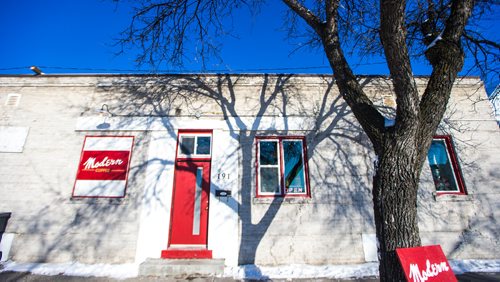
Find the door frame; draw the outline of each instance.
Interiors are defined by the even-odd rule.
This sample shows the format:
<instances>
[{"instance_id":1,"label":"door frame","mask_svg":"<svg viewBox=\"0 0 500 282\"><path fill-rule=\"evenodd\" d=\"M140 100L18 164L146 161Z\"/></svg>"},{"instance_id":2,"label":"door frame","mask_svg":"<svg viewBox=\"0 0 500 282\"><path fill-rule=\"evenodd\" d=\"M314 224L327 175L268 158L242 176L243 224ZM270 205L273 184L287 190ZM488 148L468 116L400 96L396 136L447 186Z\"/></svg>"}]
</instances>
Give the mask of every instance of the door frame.
<instances>
[{"instance_id":1,"label":"door frame","mask_svg":"<svg viewBox=\"0 0 500 282\"><path fill-rule=\"evenodd\" d=\"M201 246L208 247L208 239L210 204L211 176L212 155L213 149L213 130L203 130L181 129L183 130L178 130L176 146L176 150L174 164L174 176L172 186L172 191L170 212L169 233L168 239L167 248L171 248L172 244L172 239L173 219L174 214L173 212L175 204L174 202L176 190L177 166L178 161L191 161L195 162L204 161L209 162L209 166L208 179L209 183L207 200L208 202L208 206L206 232L206 245L198 245ZM210 154L208 155L197 156L196 153L193 157L180 154L179 150L181 137L186 135L201 136L210 136ZM177 245L173 245L174 247ZM196 149L196 143L195 146Z\"/></svg>"}]
</instances>

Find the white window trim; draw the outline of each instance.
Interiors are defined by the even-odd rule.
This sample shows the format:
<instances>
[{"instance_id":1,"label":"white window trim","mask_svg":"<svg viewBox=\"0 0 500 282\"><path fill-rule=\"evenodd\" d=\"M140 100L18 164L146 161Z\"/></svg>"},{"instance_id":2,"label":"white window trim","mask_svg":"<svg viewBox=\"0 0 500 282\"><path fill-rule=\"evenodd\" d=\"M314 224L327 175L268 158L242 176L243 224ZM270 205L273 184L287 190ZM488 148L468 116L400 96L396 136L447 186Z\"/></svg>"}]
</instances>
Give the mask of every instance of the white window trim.
<instances>
[{"instance_id":1,"label":"white window trim","mask_svg":"<svg viewBox=\"0 0 500 282\"><path fill-rule=\"evenodd\" d=\"M183 158L210 158L212 153L213 140L212 135L212 134L208 133L180 133L179 135L178 148L178 157ZM194 154L186 155L187 154L182 154L181 146L182 142L182 138L187 136L188 137L194 137ZM210 150L209 154L196 154L198 145L198 137L209 137L210 139Z\"/></svg>"},{"instance_id":2,"label":"white window trim","mask_svg":"<svg viewBox=\"0 0 500 282\"><path fill-rule=\"evenodd\" d=\"M281 166L281 154L280 143L278 139L274 139L270 138L271 139L259 139L258 142L258 152L257 156L258 160L258 183L259 195L262 196L273 196L282 195ZM265 192L262 191L261 176L262 175L261 170L264 166L264 168L268 167L271 168L275 167L278 168L278 176L279 190L277 193ZM273 142L277 144L276 146L277 150L277 157L278 161L276 165L262 165L260 162L260 143L261 141L268 142Z\"/></svg>"}]
</instances>

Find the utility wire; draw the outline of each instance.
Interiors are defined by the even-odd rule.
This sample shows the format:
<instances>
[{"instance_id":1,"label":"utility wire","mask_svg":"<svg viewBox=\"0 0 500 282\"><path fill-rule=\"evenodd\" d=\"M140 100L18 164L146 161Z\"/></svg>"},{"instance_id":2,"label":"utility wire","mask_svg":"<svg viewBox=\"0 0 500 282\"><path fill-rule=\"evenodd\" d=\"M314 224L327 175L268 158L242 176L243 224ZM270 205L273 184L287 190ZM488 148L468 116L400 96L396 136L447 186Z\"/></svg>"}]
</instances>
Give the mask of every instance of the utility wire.
<instances>
[{"instance_id":1,"label":"utility wire","mask_svg":"<svg viewBox=\"0 0 500 282\"><path fill-rule=\"evenodd\" d=\"M41 65L37 66L42 69L64 70L83 71L90 71L113 72L124 72L157 73L177 73L181 72L194 73L221 72L243 72L266 71L282 71L299 70L322 69L330 69L330 66L315 66L293 67L260 68L236 69L223 69L201 70L155 70L133 69L125 69L103 68L94 68L72 67L46 66ZM0 71L29 69L31 66L24 66L20 67L14 67L0 68ZM375 62L371 63L356 64L355 66L374 65L385 64L385 62Z\"/></svg>"},{"instance_id":2,"label":"utility wire","mask_svg":"<svg viewBox=\"0 0 500 282\"><path fill-rule=\"evenodd\" d=\"M12 67L4 68L0 68L0 72L2 70L9 70L22 69L26 69L30 67L31 66L25 66L23 67Z\"/></svg>"}]
</instances>

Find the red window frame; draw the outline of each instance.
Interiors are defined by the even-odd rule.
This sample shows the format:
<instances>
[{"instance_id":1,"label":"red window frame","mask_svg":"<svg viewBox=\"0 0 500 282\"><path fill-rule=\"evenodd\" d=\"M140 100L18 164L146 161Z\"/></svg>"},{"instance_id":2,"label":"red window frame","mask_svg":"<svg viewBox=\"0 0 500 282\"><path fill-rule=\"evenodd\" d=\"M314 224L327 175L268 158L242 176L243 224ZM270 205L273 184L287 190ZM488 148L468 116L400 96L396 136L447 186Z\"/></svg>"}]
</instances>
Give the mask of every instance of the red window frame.
<instances>
[{"instance_id":1,"label":"red window frame","mask_svg":"<svg viewBox=\"0 0 500 282\"><path fill-rule=\"evenodd\" d=\"M256 156L255 160L256 176L256 197L261 198L286 197L299 197L306 198L310 197L309 172L308 168L307 147L306 140L304 136L257 136L255 139ZM259 159L260 155L259 146L259 142L263 140L275 141L278 143L279 157L280 192L276 194L268 195L270 194L261 194L259 185L260 184L259 177ZM282 142L288 140L300 140L302 143L302 153L304 169L304 181L306 192L302 194L294 194L286 193L285 190L284 172L283 149Z\"/></svg>"},{"instance_id":2,"label":"red window frame","mask_svg":"<svg viewBox=\"0 0 500 282\"><path fill-rule=\"evenodd\" d=\"M457 184L458 191L438 191L436 187L436 191L437 195L455 194L456 195L466 195L467 193L461 170L453 143L452 137L449 135L435 135L432 140L443 140L446 148L447 155L451 164L455 180L456 186ZM434 182L434 176L433 179ZM429 165L430 167L430 162Z\"/></svg>"}]
</instances>

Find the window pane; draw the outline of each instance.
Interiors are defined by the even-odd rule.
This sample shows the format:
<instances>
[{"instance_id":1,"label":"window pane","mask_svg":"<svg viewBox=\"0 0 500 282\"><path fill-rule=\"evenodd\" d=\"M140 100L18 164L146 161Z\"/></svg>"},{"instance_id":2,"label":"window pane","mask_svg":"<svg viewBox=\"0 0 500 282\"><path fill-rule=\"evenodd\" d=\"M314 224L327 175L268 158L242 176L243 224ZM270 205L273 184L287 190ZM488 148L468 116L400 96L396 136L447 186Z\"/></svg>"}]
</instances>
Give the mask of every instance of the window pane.
<instances>
[{"instance_id":1,"label":"window pane","mask_svg":"<svg viewBox=\"0 0 500 282\"><path fill-rule=\"evenodd\" d=\"M207 136L202 136L204 137L198 137L197 140L197 147L196 154L205 155L209 155L210 153L210 149L211 137Z\"/></svg>"},{"instance_id":2,"label":"window pane","mask_svg":"<svg viewBox=\"0 0 500 282\"><path fill-rule=\"evenodd\" d=\"M305 185L303 168L302 147L302 141L283 141L284 165L285 188L287 193L305 193Z\"/></svg>"},{"instance_id":3,"label":"window pane","mask_svg":"<svg viewBox=\"0 0 500 282\"><path fill-rule=\"evenodd\" d=\"M259 142L260 146L260 164L263 165L277 165L278 163L277 150L277 142L267 141L261 141Z\"/></svg>"},{"instance_id":4,"label":"window pane","mask_svg":"<svg viewBox=\"0 0 500 282\"><path fill-rule=\"evenodd\" d=\"M428 153L428 159L431 169L433 178L437 191L459 191L458 186L457 188L456 180L452 165L448 154L446 145L445 140L436 139L432 141L431 146Z\"/></svg>"},{"instance_id":5,"label":"window pane","mask_svg":"<svg viewBox=\"0 0 500 282\"><path fill-rule=\"evenodd\" d=\"M195 138L194 137L190 137L182 136L181 139L181 143L180 147L181 151L181 154L186 155L192 155L194 152L194 142Z\"/></svg>"},{"instance_id":6,"label":"window pane","mask_svg":"<svg viewBox=\"0 0 500 282\"><path fill-rule=\"evenodd\" d=\"M279 171L277 167L261 167L260 170L260 191L266 193L278 193L280 192L279 181Z\"/></svg>"}]
</instances>

